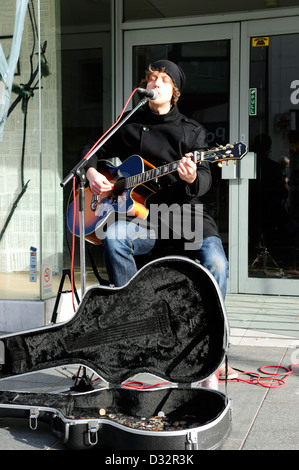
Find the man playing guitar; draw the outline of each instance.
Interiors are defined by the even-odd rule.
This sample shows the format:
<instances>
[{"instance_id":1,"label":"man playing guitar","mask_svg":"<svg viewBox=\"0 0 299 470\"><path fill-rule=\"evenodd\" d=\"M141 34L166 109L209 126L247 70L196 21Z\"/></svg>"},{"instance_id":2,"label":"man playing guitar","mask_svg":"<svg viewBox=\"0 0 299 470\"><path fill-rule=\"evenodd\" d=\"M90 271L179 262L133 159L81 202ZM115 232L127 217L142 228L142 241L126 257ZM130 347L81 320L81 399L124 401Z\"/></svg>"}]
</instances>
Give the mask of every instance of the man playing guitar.
<instances>
[{"instance_id":1,"label":"man playing guitar","mask_svg":"<svg viewBox=\"0 0 299 470\"><path fill-rule=\"evenodd\" d=\"M201 239L194 244L192 249L184 250L186 239L183 232L177 240L177 230L172 226L173 233L172 240L162 241L167 249L167 254L180 254L197 260L212 273L218 283L223 298L225 298L228 272L228 263L216 225L201 199L210 189L212 182L209 162L202 161L198 166L190 157L195 151L207 149L206 131L203 126L181 114L176 104L186 80L184 73L180 67L168 60L158 60L149 66L144 79L141 84L146 90L156 90L156 99L150 99L143 109L136 112L88 162L86 174L92 192L100 197L113 191L114 183L99 171L98 162L116 155L123 161L133 154L139 155L156 167L178 160L177 172L162 177L147 203L149 209L163 203L170 207L174 204L181 208L190 207L191 224L196 225L196 218L200 217L201 225ZM155 246L161 242L161 236L147 224L137 226L128 219L121 218L106 227L102 243L104 260L110 282L116 286L121 286L128 282L137 270L134 257L152 252ZM94 142L90 141L81 151L81 157L87 154ZM163 224L163 216L159 220ZM198 206L201 210L197 211Z\"/></svg>"},{"instance_id":2,"label":"man playing guitar","mask_svg":"<svg viewBox=\"0 0 299 470\"><path fill-rule=\"evenodd\" d=\"M145 108L135 113L101 149L88 161L86 175L93 194L101 196L111 192L114 185L104 174L98 171L98 160L108 159L112 156L119 156L123 161L134 153L142 156L147 161L156 166L180 159L176 173L160 177L158 191L149 199L150 205L164 202L168 205L177 204L185 207L190 204L192 217L196 217L200 212L202 219L202 239L196 250L187 250L185 255L198 260L211 271L218 283L223 296L225 298L228 264L217 229L216 224L201 201L201 197L209 190L212 182L209 163L203 162L197 166L190 157L194 151L207 149L206 132L203 126L181 114L178 109L177 102L185 82L185 76L180 67L168 60L160 60L151 65L142 84L147 90L157 90L157 99L149 100ZM102 241L104 259L110 282L116 286L124 285L136 271L134 256L151 252L157 242L153 237L152 232L148 233L148 227L138 227L138 237L134 229L128 230L131 226L129 220L122 220L115 221L117 228L109 226ZM92 140L80 152L84 157L93 144ZM174 251L184 244L176 241ZM196 211L197 205L201 207L201 211Z\"/></svg>"}]
</instances>

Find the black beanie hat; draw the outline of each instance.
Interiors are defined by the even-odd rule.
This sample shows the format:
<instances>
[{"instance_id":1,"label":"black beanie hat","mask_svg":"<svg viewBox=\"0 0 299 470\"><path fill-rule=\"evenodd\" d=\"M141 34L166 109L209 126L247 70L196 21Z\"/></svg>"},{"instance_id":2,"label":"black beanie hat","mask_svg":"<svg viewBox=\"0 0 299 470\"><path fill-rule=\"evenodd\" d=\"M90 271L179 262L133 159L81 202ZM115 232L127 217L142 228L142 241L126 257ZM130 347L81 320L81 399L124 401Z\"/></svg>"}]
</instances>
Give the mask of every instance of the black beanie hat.
<instances>
[{"instance_id":1,"label":"black beanie hat","mask_svg":"<svg viewBox=\"0 0 299 470\"><path fill-rule=\"evenodd\" d=\"M168 60L164 59L165 60L159 60L151 64L151 67L153 70L160 71L164 70L166 74L170 76L177 88L181 91L185 84L186 80L186 79L185 75L183 71L179 66L172 62Z\"/></svg>"}]
</instances>

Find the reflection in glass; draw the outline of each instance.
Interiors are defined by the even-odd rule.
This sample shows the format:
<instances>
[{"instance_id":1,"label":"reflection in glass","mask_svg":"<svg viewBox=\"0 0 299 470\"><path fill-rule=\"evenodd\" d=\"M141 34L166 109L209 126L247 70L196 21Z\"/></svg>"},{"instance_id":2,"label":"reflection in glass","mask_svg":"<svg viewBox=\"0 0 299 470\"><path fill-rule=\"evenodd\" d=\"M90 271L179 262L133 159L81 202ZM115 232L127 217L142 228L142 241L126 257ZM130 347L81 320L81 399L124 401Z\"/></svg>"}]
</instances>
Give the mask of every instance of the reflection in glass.
<instances>
[{"instance_id":1,"label":"reflection in glass","mask_svg":"<svg viewBox=\"0 0 299 470\"><path fill-rule=\"evenodd\" d=\"M292 86L295 77L299 77L299 66L296 58L299 45L299 34L287 35L269 37L269 46L251 47L251 63L250 88L257 88L257 114L250 117L250 150L255 152L257 157L257 175L256 180L250 180L249 207L249 275L253 277L271 277L298 278L299 274L298 260L299 222L298 189L299 177L299 112Z\"/></svg>"}]
</instances>

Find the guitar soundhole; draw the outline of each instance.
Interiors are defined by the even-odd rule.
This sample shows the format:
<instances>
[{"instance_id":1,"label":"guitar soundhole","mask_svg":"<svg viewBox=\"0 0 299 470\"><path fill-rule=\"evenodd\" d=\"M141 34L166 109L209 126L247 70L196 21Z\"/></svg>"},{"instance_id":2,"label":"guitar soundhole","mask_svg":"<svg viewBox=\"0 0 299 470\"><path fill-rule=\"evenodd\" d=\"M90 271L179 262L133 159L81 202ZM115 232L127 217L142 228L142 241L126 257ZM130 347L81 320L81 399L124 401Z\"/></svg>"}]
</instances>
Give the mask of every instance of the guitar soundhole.
<instances>
[{"instance_id":1,"label":"guitar soundhole","mask_svg":"<svg viewBox=\"0 0 299 470\"><path fill-rule=\"evenodd\" d=\"M126 179L124 178L120 178L115 182L113 190L113 194L115 197L119 196L124 192L125 188Z\"/></svg>"}]
</instances>

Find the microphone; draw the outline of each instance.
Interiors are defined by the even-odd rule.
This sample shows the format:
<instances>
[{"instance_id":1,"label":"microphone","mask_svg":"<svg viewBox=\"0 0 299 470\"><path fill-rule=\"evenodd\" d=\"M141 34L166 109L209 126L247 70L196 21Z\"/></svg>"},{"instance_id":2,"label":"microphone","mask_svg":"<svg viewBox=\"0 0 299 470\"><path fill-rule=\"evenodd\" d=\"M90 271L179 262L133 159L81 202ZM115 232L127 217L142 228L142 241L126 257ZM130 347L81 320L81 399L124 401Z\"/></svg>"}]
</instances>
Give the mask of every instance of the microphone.
<instances>
[{"instance_id":1,"label":"microphone","mask_svg":"<svg viewBox=\"0 0 299 470\"><path fill-rule=\"evenodd\" d=\"M149 90L141 88L138 88L137 90L139 94L143 95L151 100L153 100L157 99L158 95L158 94L157 90L153 89L154 90Z\"/></svg>"}]
</instances>

